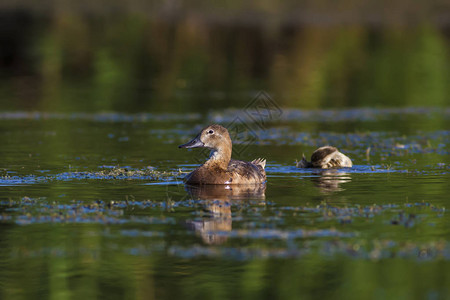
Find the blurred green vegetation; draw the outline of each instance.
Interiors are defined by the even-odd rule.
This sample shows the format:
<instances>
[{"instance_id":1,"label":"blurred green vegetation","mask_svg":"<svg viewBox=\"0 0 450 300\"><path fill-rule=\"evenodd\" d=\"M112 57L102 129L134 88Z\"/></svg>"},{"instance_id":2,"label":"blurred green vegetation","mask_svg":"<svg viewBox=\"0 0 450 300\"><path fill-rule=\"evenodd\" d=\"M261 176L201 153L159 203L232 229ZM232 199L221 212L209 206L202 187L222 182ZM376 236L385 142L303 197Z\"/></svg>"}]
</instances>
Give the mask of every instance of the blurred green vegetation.
<instances>
[{"instance_id":1,"label":"blurred green vegetation","mask_svg":"<svg viewBox=\"0 0 450 300\"><path fill-rule=\"evenodd\" d=\"M153 2L137 0L54 1L4 0L0 4L0 110L83 111L147 111L198 112L231 107L243 108L261 90L267 91L280 106L311 109L368 106L448 106L450 101L449 22L447 1L360 1L227 1L220 3L202 0ZM200 215L200 208L178 208L172 212L156 209L136 209L130 206L119 218L146 216L176 218L176 224L38 223L23 226L7 220L0 221L0 299L68 298L149 299L253 299L314 299L318 298L429 299L450 298L449 257L435 259L388 257L375 261L369 257L353 258L349 255L323 255L320 248L297 257L238 259L234 248L276 249L278 241L259 239L231 239L225 245L235 257L206 258L199 254L191 258L171 254L171 246L206 246L182 225L186 220ZM448 165L448 155L404 152L403 156L391 156L395 149L371 150L370 162L364 153L371 144L338 144L325 136L322 140L349 151L356 165L394 164L400 170L413 169L411 173L376 174L354 173L337 194L323 194L311 176L272 176L267 191L268 210L261 217L243 209L233 221L233 228L245 230L254 226L287 230L329 228L358 233L349 245L369 246L387 236L407 249L421 242L448 242L448 215L433 218L424 213L418 215L418 226L392 226L392 215L356 220L353 224L316 222L304 214L284 219L279 207L315 206L323 201L342 205L403 204L425 201L443 206L448 202L448 175L419 175L439 163ZM176 170L194 162L188 154L181 154L176 147L190 136L184 132L209 121L206 116L198 120L156 123L72 121L67 114L67 120L3 120L0 124L2 170L13 175L24 175L98 170L101 165L117 165L141 168L155 166L161 170ZM130 195L139 200L169 201L168 190L182 187L150 186L134 181L81 181L2 186L0 199L6 201L32 197L50 205L78 203L88 205L103 201L121 201ZM447 114L422 118L415 114L376 122L353 121L340 123L286 122L280 127L292 128L294 133L311 132L315 138L323 132L355 133L395 131L392 141L429 144L430 151L446 142ZM267 157L273 171L278 166L292 166L302 153L311 153L316 147L299 142L293 145L280 144L251 146L244 158ZM315 237L282 243L280 250L295 246L302 250L326 240L339 245L339 238ZM131 236L122 233L127 229L143 232L162 232L161 236ZM0 208L0 217L22 213L4 203ZM439 131L431 142L420 139L421 131ZM35 212L30 218L46 214L44 210ZM274 221L266 221L265 217L272 216Z\"/></svg>"},{"instance_id":2,"label":"blurred green vegetation","mask_svg":"<svg viewBox=\"0 0 450 300\"><path fill-rule=\"evenodd\" d=\"M0 6L1 24L0 39L4 41L0 55L0 110L30 109L57 111L204 111L212 108L243 107L261 90L269 92L281 106L307 108L367 106L444 106L449 104L450 74L448 28L445 22L438 22L438 7L445 7L444 3L419 4L402 3L401 9L389 13L381 10L361 8L355 3L326 4L322 2L306 5L304 10L288 0L279 4L264 2L247 7L233 0L218 14L219 6L197 2L189 5L181 1L175 8L160 6L155 9L139 10L140 6L133 1L121 2L100 8L100 4L57 4L47 0L40 9L30 4L28 9L7 8ZM408 17L408 11L414 12L414 18Z\"/></svg>"}]
</instances>

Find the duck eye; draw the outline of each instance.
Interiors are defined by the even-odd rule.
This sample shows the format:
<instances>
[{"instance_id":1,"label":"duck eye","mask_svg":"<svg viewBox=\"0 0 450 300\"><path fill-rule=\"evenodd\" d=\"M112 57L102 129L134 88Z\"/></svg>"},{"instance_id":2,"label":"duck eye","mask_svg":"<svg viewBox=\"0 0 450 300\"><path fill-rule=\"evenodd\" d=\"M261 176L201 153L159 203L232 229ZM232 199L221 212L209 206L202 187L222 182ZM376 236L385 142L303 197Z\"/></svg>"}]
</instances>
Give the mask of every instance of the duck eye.
<instances>
[{"instance_id":1,"label":"duck eye","mask_svg":"<svg viewBox=\"0 0 450 300\"><path fill-rule=\"evenodd\" d=\"M210 130L209 129L208 134L213 134L215 132L212 130Z\"/></svg>"}]
</instances>

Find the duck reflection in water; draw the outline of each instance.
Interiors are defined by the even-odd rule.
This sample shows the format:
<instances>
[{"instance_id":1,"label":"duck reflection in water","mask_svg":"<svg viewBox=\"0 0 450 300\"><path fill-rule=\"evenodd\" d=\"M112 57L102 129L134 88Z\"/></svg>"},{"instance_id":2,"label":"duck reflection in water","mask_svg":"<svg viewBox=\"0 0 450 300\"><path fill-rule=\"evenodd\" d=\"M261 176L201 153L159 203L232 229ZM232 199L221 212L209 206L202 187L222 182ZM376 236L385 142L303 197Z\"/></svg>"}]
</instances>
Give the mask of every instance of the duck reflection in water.
<instances>
[{"instance_id":1,"label":"duck reflection in water","mask_svg":"<svg viewBox=\"0 0 450 300\"><path fill-rule=\"evenodd\" d=\"M345 190L342 186L342 184L347 183L351 181L351 177L349 173L344 172L334 169L330 169L326 170L323 170L312 173L319 175L316 177L312 177L312 181L315 186L318 187L321 192L326 194L334 192L344 191Z\"/></svg>"},{"instance_id":2,"label":"duck reflection in water","mask_svg":"<svg viewBox=\"0 0 450 300\"><path fill-rule=\"evenodd\" d=\"M233 202L244 200L256 200L264 203L265 197L265 185L209 185L197 186L185 185L186 190L194 200L205 200L203 208L204 214L201 219L191 220L186 221L187 227L197 233L202 239L204 243L212 245L218 245L227 241L228 237L227 232L231 232L232 228L232 216L231 207Z\"/></svg>"}]
</instances>

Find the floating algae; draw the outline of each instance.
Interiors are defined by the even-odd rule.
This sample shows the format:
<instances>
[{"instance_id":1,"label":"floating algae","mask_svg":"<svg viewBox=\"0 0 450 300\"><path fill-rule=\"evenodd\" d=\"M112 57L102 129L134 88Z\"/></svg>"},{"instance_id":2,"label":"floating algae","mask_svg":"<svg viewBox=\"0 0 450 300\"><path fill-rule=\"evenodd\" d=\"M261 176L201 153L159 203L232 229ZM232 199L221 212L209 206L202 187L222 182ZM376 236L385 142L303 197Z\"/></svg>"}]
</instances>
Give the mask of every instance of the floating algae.
<instances>
[{"instance_id":1,"label":"floating algae","mask_svg":"<svg viewBox=\"0 0 450 300\"><path fill-rule=\"evenodd\" d=\"M60 181L83 180L136 180L159 181L163 182L170 181L181 178L183 173L180 170L176 171L159 171L152 168L138 169L114 167L115 168L110 168L99 171L65 172L57 174L40 175L10 176L11 175L0 176L0 186L15 185L23 185L48 182Z\"/></svg>"}]
</instances>

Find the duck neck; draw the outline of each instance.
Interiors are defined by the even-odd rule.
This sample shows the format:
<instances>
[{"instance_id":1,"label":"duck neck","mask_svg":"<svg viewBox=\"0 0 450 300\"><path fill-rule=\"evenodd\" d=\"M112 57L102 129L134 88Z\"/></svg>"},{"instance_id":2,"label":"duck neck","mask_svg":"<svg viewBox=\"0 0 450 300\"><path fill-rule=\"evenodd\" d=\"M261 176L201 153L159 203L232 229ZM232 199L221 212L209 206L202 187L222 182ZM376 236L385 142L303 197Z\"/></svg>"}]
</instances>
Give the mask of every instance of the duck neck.
<instances>
[{"instance_id":1,"label":"duck neck","mask_svg":"<svg viewBox=\"0 0 450 300\"><path fill-rule=\"evenodd\" d=\"M209 167L218 167L222 169L227 170L229 162L230 162L231 158L232 149L230 144L229 147L222 147L217 149L213 149L208 160L205 164Z\"/></svg>"}]
</instances>

